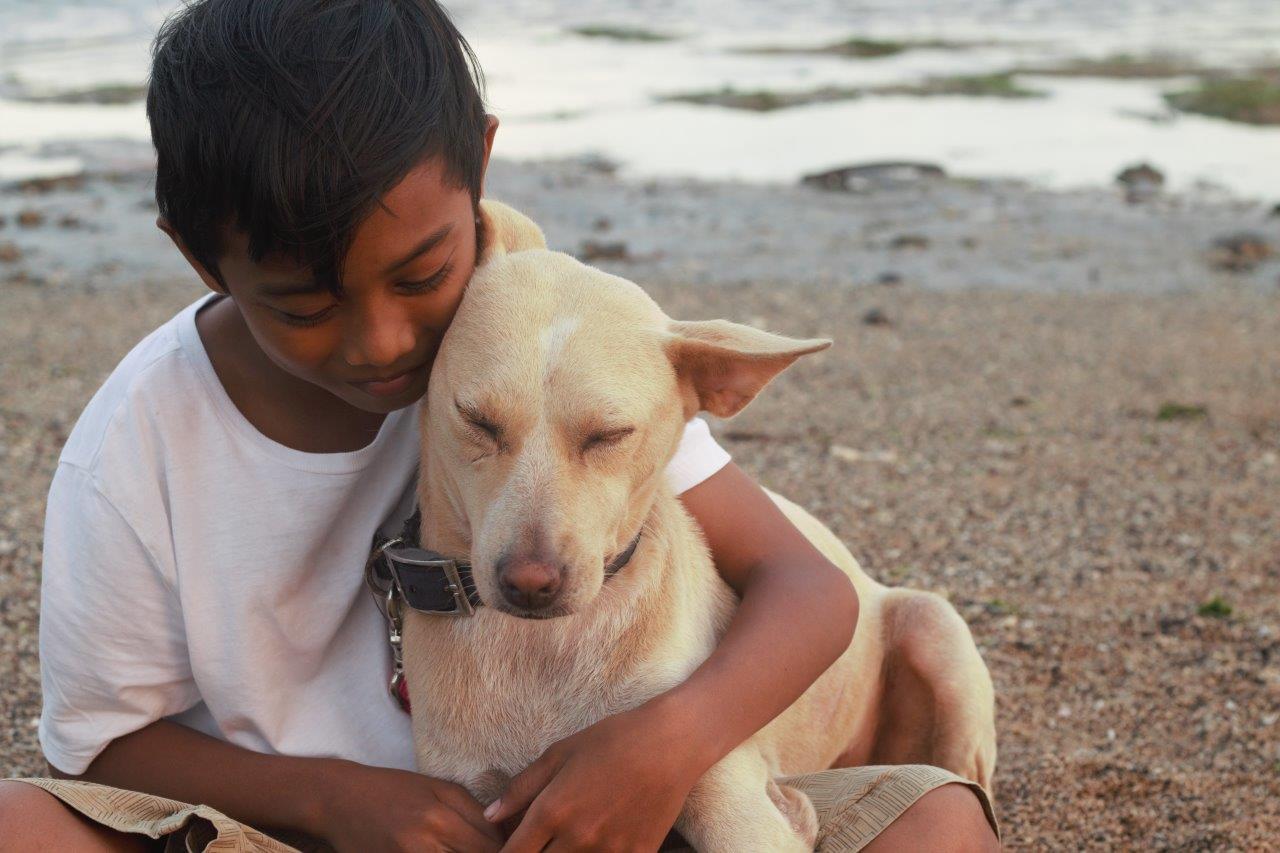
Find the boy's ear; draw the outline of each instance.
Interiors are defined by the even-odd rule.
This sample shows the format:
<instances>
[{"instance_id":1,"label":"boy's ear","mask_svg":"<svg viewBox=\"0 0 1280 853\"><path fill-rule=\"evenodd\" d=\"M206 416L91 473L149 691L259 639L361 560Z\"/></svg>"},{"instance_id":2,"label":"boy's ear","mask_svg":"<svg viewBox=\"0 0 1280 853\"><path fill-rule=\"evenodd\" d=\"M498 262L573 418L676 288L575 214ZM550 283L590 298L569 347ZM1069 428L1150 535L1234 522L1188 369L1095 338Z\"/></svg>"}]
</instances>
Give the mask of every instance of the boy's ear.
<instances>
[{"instance_id":1,"label":"boy's ear","mask_svg":"<svg viewBox=\"0 0 1280 853\"><path fill-rule=\"evenodd\" d=\"M529 217L502 203L483 198L479 203L481 217L484 223L487 243L484 253L477 265L504 254L531 249L545 249L547 245L542 231Z\"/></svg>"},{"instance_id":2,"label":"boy's ear","mask_svg":"<svg viewBox=\"0 0 1280 853\"><path fill-rule=\"evenodd\" d=\"M168 236L204 283L213 291L224 295L228 292L220 276L195 258L180 236L167 220L162 216L158 216L155 225Z\"/></svg>"},{"instance_id":3,"label":"boy's ear","mask_svg":"<svg viewBox=\"0 0 1280 853\"><path fill-rule=\"evenodd\" d=\"M482 197L483 196L486 177L491 155L496 132L500 123L498 118L491 114L486 114L486 128L484 136L484 151L482 163L482 171L480 187Z\"/></svg>"},{"instance_id":4,"label":"boy's ear","mask_svg":"<svg viewBox=\"0 0 1280 853\"><path fill-rule=\"evenodd\" d=\"M737 414L777 375L801 356L824 350L832 344L826 339L794 339L723 320L692 322L670 321L667 331L666 352L676 370L684 400L686 420L702 409L720 417L727 418Z\"/></svg>"}]
</instances>

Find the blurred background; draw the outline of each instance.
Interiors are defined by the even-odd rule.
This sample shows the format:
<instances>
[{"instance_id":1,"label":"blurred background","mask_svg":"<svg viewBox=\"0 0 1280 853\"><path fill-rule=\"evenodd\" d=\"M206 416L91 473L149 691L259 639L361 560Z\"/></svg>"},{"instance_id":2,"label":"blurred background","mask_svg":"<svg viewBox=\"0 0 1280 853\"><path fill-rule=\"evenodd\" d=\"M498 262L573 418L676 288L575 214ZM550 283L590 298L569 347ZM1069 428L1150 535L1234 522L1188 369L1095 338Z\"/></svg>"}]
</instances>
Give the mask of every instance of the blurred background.
<instances>
[{"instance_id":1,"label":"blurred background","mask_svg":"<svg viewBox=\"0 0 1280 853\"><path fill-rule=\"evenodd\" d=\"M1280 12L1270 0L824 0L799 3L752 0L541 2L514 0L500 8L461 0L450 7L484 62L492 107L505 123L499 151L520 158L597 154L621 162L629 174L793 181L804 173L861 160L924 159L968 177L1013 176L1056 187L1103 186L1133 160L1151 160L1167 173L1169 188L1213 187L1245 196L1280 197L1280 110L1275 87L1280 85ZM153 0L7 0L0 73L0 178L67 172L92 160L66 143L106 137L148 141L142 106L150 37L174 3Z\"/></svg>"},{"instance_id":2,"label":"blurred background","mask_svg":"<svg viewBox=\"0 0 1280 853\"><path fill-rule=\"evenodd\" d=\"M712 425L723 445L762 482L804 503L839 533L874 577L944 592L969 620L997 683L1001 739L996 801L1011 848L1264 849L1280 837L1280 9L1276 0L578 0L517 0L496 4L446 3L479 56L500 128L486 191L534 215L555 247L641 283L677 318L726 317L792 334L833 336L836 348L799 364L736 421ZM151 152L143 105L151 37L175 3L158 0L0 0L0 573L1 773L39 773L37 614L43 499L62 443L89 395L136 340L201 294L198 280L154 225Z\"/></svg>"}]
</instances>

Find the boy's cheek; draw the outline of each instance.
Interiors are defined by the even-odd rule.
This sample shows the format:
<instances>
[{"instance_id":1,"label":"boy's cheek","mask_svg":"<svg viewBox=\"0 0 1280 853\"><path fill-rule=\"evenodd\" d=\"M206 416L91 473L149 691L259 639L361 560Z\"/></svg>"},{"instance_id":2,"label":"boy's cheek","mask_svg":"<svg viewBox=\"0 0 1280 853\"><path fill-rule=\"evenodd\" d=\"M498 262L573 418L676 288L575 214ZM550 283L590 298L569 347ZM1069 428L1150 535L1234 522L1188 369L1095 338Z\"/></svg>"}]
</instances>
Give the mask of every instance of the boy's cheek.
<instances>
[{"instance_id":1,"label":"boy's cheek","mask_svg":"<svg viewBox=\"0 0 1280 853\"><path fill-rule=\"evenodd\" d=\"M258 317L250 321L250 328L259 346L270 359L285 371L313 383L317 383L331 372L331 362L341 364L341 350L337 335L323 325L307 328L292 328L271 319ZM333 376L332 381L346 381L346 377Z\"/></svg>"}]
</instances>

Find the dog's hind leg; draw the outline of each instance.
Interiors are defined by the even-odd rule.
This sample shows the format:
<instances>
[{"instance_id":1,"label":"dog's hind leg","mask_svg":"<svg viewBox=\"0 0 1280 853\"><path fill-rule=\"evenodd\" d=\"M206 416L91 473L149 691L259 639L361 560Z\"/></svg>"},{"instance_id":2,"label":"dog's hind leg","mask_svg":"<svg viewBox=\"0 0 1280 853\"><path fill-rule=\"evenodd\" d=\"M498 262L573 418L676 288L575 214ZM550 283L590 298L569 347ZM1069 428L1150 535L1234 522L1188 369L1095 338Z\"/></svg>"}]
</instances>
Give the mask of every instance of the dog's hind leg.
<instances>
[{"instance_id":1,"label":"dog's hind leg","mask_svg":"<svg viewBox=\"0 0 1280 853\"><path fill-rule=\"evenodd\" d=\"M885 649L883 664L884 688L870 764L922 763L942 767L991 789L996 756L993 690L990 677L965 622L946 600L930 593L901 589L888 590L882 602Z\"/></svg>"},{"instance_id":2,"label":"dog's hind leg","mask_svg":"<svg viewBox=\"0 0 1280 853\"><path fill-rule=\"evenodd\" d=\"M775 783L763 755L748 742L731 753L711 768L695 785L676 824L677 831L700 853L797 853L813 850L818 828L816 814L809 798L799 790Z\"/></svg>"}]
</instances>

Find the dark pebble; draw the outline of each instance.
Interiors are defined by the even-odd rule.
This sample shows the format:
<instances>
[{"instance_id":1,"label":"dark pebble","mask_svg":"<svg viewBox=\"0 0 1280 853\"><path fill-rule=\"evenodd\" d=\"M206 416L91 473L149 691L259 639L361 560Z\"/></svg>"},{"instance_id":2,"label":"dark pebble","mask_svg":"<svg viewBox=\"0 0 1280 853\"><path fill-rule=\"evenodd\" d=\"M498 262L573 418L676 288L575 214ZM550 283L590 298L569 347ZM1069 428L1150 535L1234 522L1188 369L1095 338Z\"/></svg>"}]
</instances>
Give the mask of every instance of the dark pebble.
<instances>
[{"instance_id":1,"label":"dark pebble","mask_svg":"<svg viewBox=\"0 0 1280 853\"><path fill-rule=\"evenodd\" d=\"M1165 182L1165 175L1158 169L1147 163L1141 163L1127 167L1117 174L1116 181L1124 185L1145 184L1153 184L1161 187Z\"/></svg>"},{"instance_id":2,"label":"dark pebble","mask_svg":"<svg viewBox=\"0 0 1280 853\"><path fill-rule=\"evenodd\" d=\"M1215 268L1236 272L1252 270L1258 263L1269 258L1275 254L1275 250L1263 235L1253 232L1240 232L1222 236L1214 240L1209 257L1210 264Z\"/></svg>"},{"instance_id":3,"label":"dark pebble","mask_svg":"<svg viewBox=\"0 0 1280 853\"><path fill-rule=\"evenodd\" d=\"M607 242L591 240L587 240L582 243L577 256L584 261L607 260L628 260L630 256L627 244L622 241L613 241Z\"/></svg>"},{"instance_id":4,"label":"dark pebble","mask_svg":"<svg viewBox=\"0 0 1280 853\"><path fill-rule=\"evenodd\" d=\"M892 271L886 271L879 274L876 280L878 284L888 286L900 285L904 279L899 273Z\"/></svg>"},{"instance_id":5,"label":"dark pebble","mask_svg":"<svg viewBox=\"0 0 1280 853\"><path fill-rule=\"evenodd\" d=\"M8 277L7 282L11 284L20 284L38 287L45 285L45 279L38 276L34 276L23 270L19 270Z\"/></svg>"},{"instance_id":6,"label":"dark pebble","mask_svg":"<svg viewBox=\"0 0 1280 853\"><path fill-rule=\"evenodd\" d=\"M23 227L34 227L43 223L45 219L45 215L41 212L33 209L24 209L17 214L17 223Z\"/></svg>"},{"instance_id":7,"label":"dark pebble","mask_svg":"<svg viewBox=\"0 0 1280 853\"><path fill-rule=\"evenodd\" d=\"M946 174L943 168L933 163L886 161L852 165L805 175L801 179L802 185L830 191L863 192L879 187L901 185L926 180L945 179Z\"/></svg>"},{"instance_id":8,"label":"dark pebble","mask_svg":"<svg viewBox=\"0 0 1280 853\"><path fill-rule=\"evenodd\" d=\"M74 190L82 189L85 184L85 176L81 174L33 178L18 182L15 188L26 194L45 194L59 189Z\"/></svg>"},{"instance_id":9,"label":"dark pebble","mask_svg":"<svg viewBox=\"0 0 1280 853\"><path fill-rule=\"evenodd\" d=\"M890 248L895 249L925 249L929 247L930 241L928 237L920 234L902 234L893 238L890 243Z\"/></svg>"},{"instance_id":10,"label":"dark pebble","mask_svg":"<svg viewBox=\"0 0 1280 853\"><path fill-rule=\"evenodd\" d=\"M1126 168L1117 175L1116 181L1125 187L1126 201L1132 204L1142 203L1156 196L1161 190L1165 182L1165 176L1161 171L1146 163L1136 165Z\"/></svg>"},{"instance_id":11,"label":"dark pebble","mask_svg":"<svg viewBox=\"0 0 1280 853\"><path fill-rule=\"evenodd\" d=\"M865 325L886 326L891 325L891 322L887 315L881 308L873 307L864 313L862 320Z\"/></svg>"}]
</instances>

